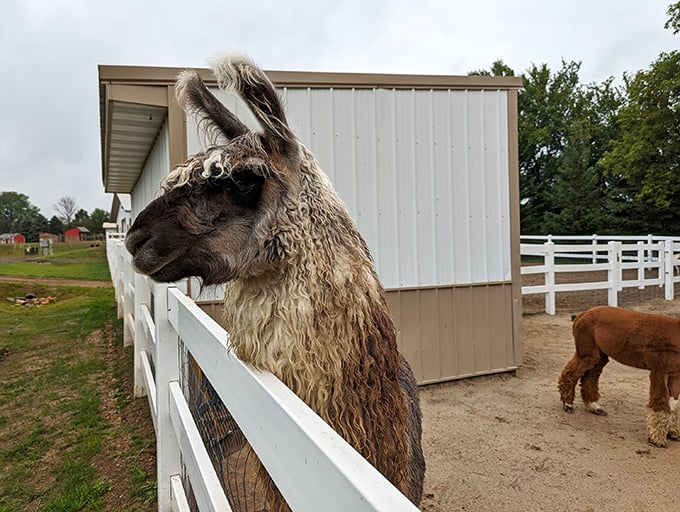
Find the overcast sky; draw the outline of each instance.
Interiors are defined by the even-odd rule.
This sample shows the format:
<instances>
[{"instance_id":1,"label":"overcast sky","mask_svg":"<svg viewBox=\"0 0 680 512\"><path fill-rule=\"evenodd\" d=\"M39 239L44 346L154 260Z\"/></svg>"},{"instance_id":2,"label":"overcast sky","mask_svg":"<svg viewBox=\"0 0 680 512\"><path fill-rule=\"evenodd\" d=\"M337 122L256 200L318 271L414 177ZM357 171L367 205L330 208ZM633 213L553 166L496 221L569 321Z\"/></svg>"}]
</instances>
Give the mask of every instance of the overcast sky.
<instances>
[{"instance_id":1,"label":"overcast sky","mask_svg":"<svg viewBox=\"0 0 680 512\"><path fill-rule=\"evenodd\" d=\"M581 62L581 82L598 82L649 67L659 54L678 48L680 37L663 28L670 0L411 0L313 0L307 1L263 0L234 1L230 0L2 0L0 16L0 191L25 193L49 220L55 213L53 206L62 196L73 196L79 208L110 210L112 195L103 192L101 173L97 64L204 67L208 58L226 52L246 53L267 70L290 70L464 75L473 70L489 68L494 60L501 59L519 75L533 64L547 63L552 72L560 69L562 60Z\"/></svg>"}]
</instances>

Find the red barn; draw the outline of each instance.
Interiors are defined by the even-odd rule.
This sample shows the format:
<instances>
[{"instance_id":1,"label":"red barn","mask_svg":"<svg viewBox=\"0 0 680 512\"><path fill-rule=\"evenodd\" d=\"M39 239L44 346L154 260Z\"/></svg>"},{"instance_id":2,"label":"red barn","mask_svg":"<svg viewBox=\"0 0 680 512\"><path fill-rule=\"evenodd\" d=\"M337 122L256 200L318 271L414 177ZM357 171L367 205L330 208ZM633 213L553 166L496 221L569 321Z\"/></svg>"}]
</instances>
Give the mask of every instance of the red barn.
<instances>
[{"instance_id":1,"label":"red barn","mask_svg":"<svg viewBox=\"0 0 680 512\"><path fill-rule=\"evenodd\" d=\"M21 244L25 243L25 236L19 233L6 233L4 234L0 234L0 244Z\"/></svg>"},{"instance_id":2,"label":"red barn","mask_svg":"<svg viewBox=\"0 0 680 512\"><path fill-rule=\"evenodd\" d=\"M87 240L89 239L90 233L88 229L84 227L79 226L66 231L64 234L65 240L68 242Z\"/></svg>"}]
</instances>

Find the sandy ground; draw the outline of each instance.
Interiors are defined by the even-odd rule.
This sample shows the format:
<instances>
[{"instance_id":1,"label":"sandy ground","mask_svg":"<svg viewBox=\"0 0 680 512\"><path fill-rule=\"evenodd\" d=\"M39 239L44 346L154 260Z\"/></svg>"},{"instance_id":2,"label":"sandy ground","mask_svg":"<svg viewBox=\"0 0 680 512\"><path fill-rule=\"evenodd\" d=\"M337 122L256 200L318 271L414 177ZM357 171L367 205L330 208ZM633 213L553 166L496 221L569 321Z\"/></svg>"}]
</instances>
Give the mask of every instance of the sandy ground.
<instances>
[{"instance_id":1,"label":"sandy ground","mask_svg":"<svg viewBox=\"0 0 680 512\"><path fill-rule=\"evenodd\" d=\"M600 381L601 403L610 415L604 417L595 416L584 409L577 394L575 415L566 414L562 409L556 384L560 371L573 352L570 310L559 311L555 317L540 313L524 314L522 321L524 364L515 374L502 374L424 387L420 390L424 419L424 447L428 464L422 510L429 511L673 511L680 510L680 478L676 473L680 459L680 443L670 442L666 449L652 447L646 443L645 413L648 396L648 372L631 368L612 362L605 368ZM680 316L680 303L654 298L627 307L643 311Z\"/></svg>"}]
</instances>

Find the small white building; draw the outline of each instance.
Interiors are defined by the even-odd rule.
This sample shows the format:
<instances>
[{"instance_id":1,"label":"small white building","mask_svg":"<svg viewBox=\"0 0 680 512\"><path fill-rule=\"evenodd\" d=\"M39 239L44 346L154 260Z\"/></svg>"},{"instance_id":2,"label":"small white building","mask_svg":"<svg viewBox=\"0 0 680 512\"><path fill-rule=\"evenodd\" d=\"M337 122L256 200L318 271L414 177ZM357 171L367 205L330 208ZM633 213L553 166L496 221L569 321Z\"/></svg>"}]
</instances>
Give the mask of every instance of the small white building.
<instances>
[{"instance_id":1,"label":"small white building","mask_svg":"<svg viewBox=\"0 0 680 512\"><path fill-rule=\"evenodd\" d=\"M284 100L289 121L305 145L316 155L359 227L372 252L398 328L400 345L421 384L515 369L522 361L517 132L517 92L522 84L520 78L504 77L347 74L273 71L268 73ZM173 167L204 146L193 119L187 118L174 99L174 80L181 69L100 65L99 72L104 191L130 195L131 220L157 195L161 178ZM238 117L255 128L254 119L240 99L216 89L215 80L209 70L199 70L203 79ZM210 312L215 306L204 302L203 307Z\"/></svg>"},{"instance_id":2,"label":"small white building","mask_svg":"<svg viewBox=\"0 0 680 512\"><path fill-rule=\"evenodd\" d=\"M114 231L125 234L132 224L131 197L129 193L115 193L113 197L111 209L109 217L110 222L108 223L114 225Z\"/></svg>"}]
</instances>

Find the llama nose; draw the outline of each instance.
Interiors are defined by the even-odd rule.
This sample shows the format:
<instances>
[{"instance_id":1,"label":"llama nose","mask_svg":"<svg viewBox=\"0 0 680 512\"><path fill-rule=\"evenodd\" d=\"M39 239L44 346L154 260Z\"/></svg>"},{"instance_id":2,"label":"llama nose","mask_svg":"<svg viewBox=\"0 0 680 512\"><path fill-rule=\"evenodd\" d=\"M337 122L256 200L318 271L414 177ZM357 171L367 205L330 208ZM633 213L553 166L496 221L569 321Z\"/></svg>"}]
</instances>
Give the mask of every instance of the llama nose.
<instances>
[{"instance_id":1,"label":"llama nose","mask_svg":"<svg viewBox=\"0 0 680 512\"><path fill-rule=\"evenodd\" d=\"M128 251L134 256L142 247L148 238L133 227L126 235L125 245Z\"/></svg>"}]
</instances>

